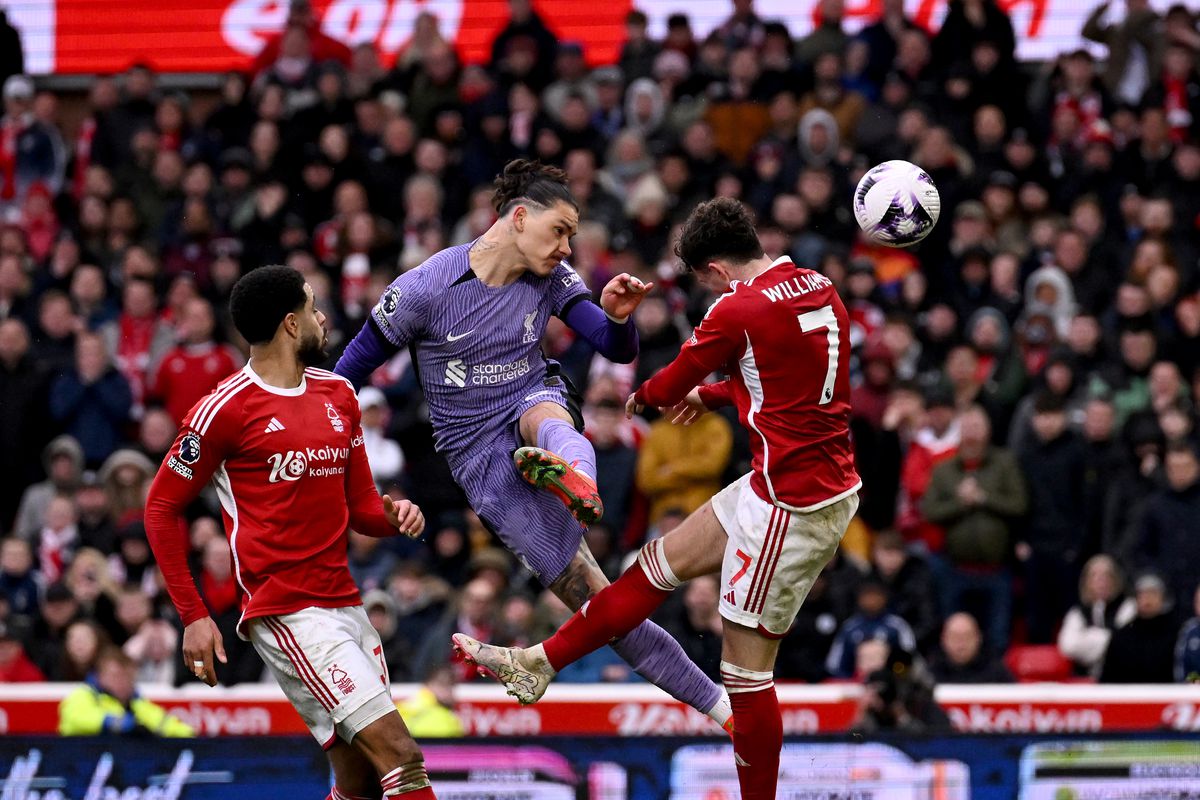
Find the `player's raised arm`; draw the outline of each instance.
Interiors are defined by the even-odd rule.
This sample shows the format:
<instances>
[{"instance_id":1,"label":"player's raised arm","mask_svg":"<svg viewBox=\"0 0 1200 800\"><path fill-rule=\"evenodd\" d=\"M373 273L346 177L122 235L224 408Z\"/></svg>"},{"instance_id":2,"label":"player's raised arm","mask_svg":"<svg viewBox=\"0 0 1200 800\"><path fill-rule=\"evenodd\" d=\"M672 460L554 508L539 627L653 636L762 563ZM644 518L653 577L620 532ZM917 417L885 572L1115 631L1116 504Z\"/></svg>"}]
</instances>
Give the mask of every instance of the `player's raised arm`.
<instances>
[{"instance_id":1,"label":"player's raised arm","mask_svg":"<svg viewBox=\"0 0 1200 800\"><path fill-rule=\"evenodd\" d=\"M723 314L718 313L718 307L724 300L714 304L675 359L643 384L630 399L630 406L674 407L683 402L693 390L700 386L708 375L718 370L736 356L744 346L730 325L725 322ZM714 401L728 396L728 392L717 389L711 396Z\"/></svg>"},{"instance_id":2,"label":"player's raised arm","mask_svg":"<svg viewBox=\"0 0 1200 800\"><path fill-rule=\"evenodd\" d=\"M222 398L240 378L236 377L224 384L203 400L189 413L178 436L159 469L149 491L145 512L145 525L149 543L163 577L165 586L185 628L183 646L184 656L188 669L210 685L216 684L213 656L224 663L226 659L221 637L198 591L186 558L190 545L184 511L208 482L227 454L228 433L224 429L225 416L220 414Z\"/></svg>"},{"instance_id":3,"label":"player's raised arm","mask_svg":"<svg viewBox=\"0 0 1200 800\"><path fill-rule=\"evenodd\" d=\"M639 347L638 332L631 319L633 312L652 287L654 283L646 284L625 272L610 280L603 290L599 308L583 294L576 295L567 300L560 315L566 324L587 341L604 357L618 363L629 363L637 356Z\"/></svg>"},{"instance_id":4,"label":"player's raised arm","mask_svg":"<svg viewBox=\"0 0 1200 800\"><path fill-rule=\"evenodd\" d=\"M423 274L419 267L399 276L383 294L359 332L347 346L334 368L335 372L351 381L356 389L360 388L374 371L420 335L424 327L428 306L426 294L423 290Z\"/></svg>"}]
</instances>

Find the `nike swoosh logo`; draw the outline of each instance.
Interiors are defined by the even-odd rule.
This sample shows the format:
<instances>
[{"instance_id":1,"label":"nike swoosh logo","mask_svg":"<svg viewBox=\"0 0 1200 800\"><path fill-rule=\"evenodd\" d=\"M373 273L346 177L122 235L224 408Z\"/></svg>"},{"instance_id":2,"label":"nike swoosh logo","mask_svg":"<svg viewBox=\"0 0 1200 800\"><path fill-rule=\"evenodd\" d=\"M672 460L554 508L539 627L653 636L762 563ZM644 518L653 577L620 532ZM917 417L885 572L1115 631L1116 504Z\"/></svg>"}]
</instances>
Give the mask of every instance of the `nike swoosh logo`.
<instances>
[{"instance_id":1,"label":"nike swoosh logo","mask_svg":"<svg viewBox=\"0 0 1200 800\"><path fill-rule=\"evenodd\" d=\"M457 335L452 334L448 334L446 338L447 342L453 342L466 337L472 334L475 329L473 329L465 333Z\"/></svg>"}]
</instances>

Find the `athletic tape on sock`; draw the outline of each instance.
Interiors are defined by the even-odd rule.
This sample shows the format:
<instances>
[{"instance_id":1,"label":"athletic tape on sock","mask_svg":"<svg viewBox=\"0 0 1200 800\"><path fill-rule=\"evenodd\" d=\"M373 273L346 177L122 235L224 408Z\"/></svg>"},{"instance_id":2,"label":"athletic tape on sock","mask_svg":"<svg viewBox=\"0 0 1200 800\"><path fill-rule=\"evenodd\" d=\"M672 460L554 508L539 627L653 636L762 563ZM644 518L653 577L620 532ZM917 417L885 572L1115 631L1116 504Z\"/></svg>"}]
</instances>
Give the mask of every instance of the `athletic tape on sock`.
<instances>
[{"instance_id":1,"label":"athletic tape on sock","mask_svg":"<svg viewBox=\"0 0 1200 800\"><path fill-rule=\"evenodd\" d=\"M431 786L423 760L415 761L401 766L390 772L381 779L381 786L385 797L397 796Z\"/></svg>"},{"instance_id":2,"label":"athletic tape on sock","mask_svg":"<svg viewBox=\"0 0 1200 800\"><path fill-rule=\"evenodd\" d=\"M672 591L682 583L672 570L667 561L661 539L655 539L648 543L639 551L638 560L652 585L663 591Z\"/></svg>"},{"instance_id":3,"label":"athletic tape on sock","mask_svg":"<svg viewBox=\"0 0 1200 800\"><path fill-rule=\"evenodd\" d=\"M748 670L725 661L721 661L720 668L722 680L729 694L745 693L763 691L773 687L773 673L769 671L756 671Z\"/></svg>"}]
</instances>

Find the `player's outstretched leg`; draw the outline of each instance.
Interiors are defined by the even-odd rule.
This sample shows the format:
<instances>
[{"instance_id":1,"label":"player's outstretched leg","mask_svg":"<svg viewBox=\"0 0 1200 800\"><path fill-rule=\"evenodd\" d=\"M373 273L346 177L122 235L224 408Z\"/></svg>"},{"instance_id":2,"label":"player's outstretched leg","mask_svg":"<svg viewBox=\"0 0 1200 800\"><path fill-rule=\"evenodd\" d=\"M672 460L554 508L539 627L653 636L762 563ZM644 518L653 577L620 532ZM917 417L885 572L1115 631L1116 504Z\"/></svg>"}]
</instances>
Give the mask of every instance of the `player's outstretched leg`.
<instances>
[{"instance_id":1,"label":"player's outstretched leg","mask_svg":"<svg viewBox=\"0 0 1200 800\"><path fill-rule=\"evenodd\" d=\"M482 673L496 679L504 685L508 693L524 705L535 703L543 696L553 678L558 673L549 664L540 648L504 648L480 642L464 634L457 633L452 636L453 651L456 657L479 668Z\"/></svg>"},{"instance_id":2,"label":"player's outstretched leg","mask_svg":"<svg viewBox=\"0 0 1200 800\"><path fill-rule=\"evenodd\" d=\"M686 655L678 641L657 624L645 620L629 634L611 643L612 649L641 676L662 689L677 700L691 706L712 719L729 733L733 731L733 712L729 697Z\"/></svg>"},{"instance_id":3,"label":"player's outstretched leg","mask_svg":"<svg viewBox=\"0 0 1200 800\"><path fill-rule=\"evenodd\" d=\"M619 579L596 594L549 639L528 649L502 648L482 644L459 633L454 636L456 651L500 680L511 695L523 703L537 702L558 670L609 643L641 675L661 688L673 697L703 712L728 730L732 713L723 692L688 658L676 640L647 619L680 583L667 562L659 539L644 546L637 561Z\"/></svg>"}]
</instances>

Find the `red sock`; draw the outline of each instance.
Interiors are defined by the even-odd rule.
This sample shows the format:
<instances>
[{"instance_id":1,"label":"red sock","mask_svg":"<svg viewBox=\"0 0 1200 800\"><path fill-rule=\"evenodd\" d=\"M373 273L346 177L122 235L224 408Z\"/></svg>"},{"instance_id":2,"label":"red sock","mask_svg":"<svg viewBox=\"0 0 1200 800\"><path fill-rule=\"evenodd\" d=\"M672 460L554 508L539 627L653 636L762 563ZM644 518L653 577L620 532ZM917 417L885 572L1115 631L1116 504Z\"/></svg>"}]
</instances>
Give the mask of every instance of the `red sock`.
<instances>
[{"instance_id":1,"label":"red sock","mask_svg":"<svg viewBox=\"0 0 1200 800\"><path fill-rule=\"evenodd\" d=\"M591 598L583 610L575 614L552 636L542 643L547 657L554 670L560 670L591 652L604 646L613 639L626 635L651 615L672 592L653 585L640 562L635 562L618 580Z\"/></svg>"},{"instance_id":2,"label":"red sock","mask_svg":"<svg viewBox=\"0 0 1200 800\"><path fill-rule=\"evenodd\" d=\"M426 787L407 792L395 796L404 798L407 800L437 800L432 787Z\"/></svg>"},{"instance_id":3,"label":"red sock","mask_svg":"<svg viewBox=\"0 0 1200 800\"><path fill-rule=\"evenodd\" d=\"M742 800L775 800L783 738L781 713L771 674L750 671L722 662L722 676L730 695L734 723L733 740Z\"/></svg>"}]
</instances>

